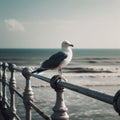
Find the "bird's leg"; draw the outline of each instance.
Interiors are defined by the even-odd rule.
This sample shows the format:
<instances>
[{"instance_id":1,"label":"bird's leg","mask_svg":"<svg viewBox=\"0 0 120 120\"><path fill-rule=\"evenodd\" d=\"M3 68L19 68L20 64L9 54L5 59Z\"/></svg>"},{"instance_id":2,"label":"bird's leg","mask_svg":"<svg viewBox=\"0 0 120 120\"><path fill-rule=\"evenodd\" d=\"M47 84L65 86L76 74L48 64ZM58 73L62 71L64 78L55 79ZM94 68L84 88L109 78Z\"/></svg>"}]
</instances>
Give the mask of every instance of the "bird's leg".
<instances>
[{"instance_id":1,"label":"bird's leg","mask_svg":"<svg viewBox=\"0 0 120 120\"><path fill-rule=\"evenodd\" d=\"M62 69L60 69L62 68L58 69L59 74L62 79L66 82L67 80L62 74Z\"/></svg>"},{"instance_id":2,"label":"bird's leg","mask_svg":"<svg viewBox=\"0 0 120 120\"><path fill-rule=\"evenodd\" d=\"M62 69L60 69L62 68L58 69L59 75L62 76Z\"/></svg>"}]
</instances>

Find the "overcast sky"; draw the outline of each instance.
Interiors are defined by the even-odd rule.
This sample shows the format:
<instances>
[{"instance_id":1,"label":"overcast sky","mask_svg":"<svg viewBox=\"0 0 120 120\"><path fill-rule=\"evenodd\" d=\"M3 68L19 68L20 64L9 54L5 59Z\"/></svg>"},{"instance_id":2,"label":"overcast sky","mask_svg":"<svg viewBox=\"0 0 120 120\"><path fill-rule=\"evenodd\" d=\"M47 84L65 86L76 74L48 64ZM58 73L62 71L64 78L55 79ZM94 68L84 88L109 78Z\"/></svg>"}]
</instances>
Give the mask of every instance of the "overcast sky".
<instances>
[{"instance_id":1,"label":"overcast sky","mask_svg":"<svg viewBox=\"0 0 120 120\"><path fill-rule=\"evenodd\" d=\"M0 0L0 48L59 48L62 41L64 40L68 40L72 42L76 48L120 48L120 0Z\"/></svg>"}]
</instances>

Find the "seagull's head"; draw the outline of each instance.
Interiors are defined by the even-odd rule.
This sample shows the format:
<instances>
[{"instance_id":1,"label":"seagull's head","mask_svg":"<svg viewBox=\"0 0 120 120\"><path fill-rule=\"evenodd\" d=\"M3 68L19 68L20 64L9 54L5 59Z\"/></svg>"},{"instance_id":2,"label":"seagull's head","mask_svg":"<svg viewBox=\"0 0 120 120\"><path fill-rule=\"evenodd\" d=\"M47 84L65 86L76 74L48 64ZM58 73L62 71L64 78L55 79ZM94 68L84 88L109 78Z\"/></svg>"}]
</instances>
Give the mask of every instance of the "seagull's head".
<instances>
[{"instance_id":1,"label":"seagull's head","mask_svg":"<svg viewBox=\"0 0 120 120\"><path fill-rule=\"evenodd\" d=\"M66 40L62 42L62 48L66 48L66 49L70 47L73 47L73 43L72 45L69 41Z\"/></svg>"}]
</instances>

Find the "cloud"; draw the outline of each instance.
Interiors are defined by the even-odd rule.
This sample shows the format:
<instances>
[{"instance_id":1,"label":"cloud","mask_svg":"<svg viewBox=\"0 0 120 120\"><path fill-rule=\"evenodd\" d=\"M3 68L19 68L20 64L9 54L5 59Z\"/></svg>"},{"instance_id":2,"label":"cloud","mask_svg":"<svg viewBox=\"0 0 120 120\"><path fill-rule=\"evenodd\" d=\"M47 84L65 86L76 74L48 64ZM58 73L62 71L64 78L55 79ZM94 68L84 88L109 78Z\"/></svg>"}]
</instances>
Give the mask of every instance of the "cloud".
<instances>
[{"instance_id":1,"label":"cloud","mask_svg":"<svg viewBox=\"0 0 120 120\"><path fill-rule=\"evenodd\" d=\"M15 19L8 19L4 20L4 21L9 30L13 32L18 31L24 32L25 30L25 29L22 23Z\"/></svg>"}]
</instances>

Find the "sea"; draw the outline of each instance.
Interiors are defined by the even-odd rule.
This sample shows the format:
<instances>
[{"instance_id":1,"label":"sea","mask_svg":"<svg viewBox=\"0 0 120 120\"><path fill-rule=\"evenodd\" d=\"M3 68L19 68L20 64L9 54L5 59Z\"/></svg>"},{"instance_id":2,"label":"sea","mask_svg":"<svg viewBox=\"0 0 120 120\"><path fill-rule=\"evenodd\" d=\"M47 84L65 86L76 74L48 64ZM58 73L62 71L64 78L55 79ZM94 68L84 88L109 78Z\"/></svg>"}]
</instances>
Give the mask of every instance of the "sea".
<instances>
[{"instance_id":1,"label":"sea","mask_svg":"<svg viewBox=\"0 0 120 120\"><path fill-rule=\"evenodd\" d=\"M64 77L66 78L68 83L70 83L101 92L110 95L114 96L116 93L120 88L120 49L73 49L73 58L70 64L62 70L63 72ZM64 94L65 104L68 109L67 113L69 114L70 120L102 120L100 119L107 120L119 120L120 118L118 114L114 109L113 106L108 104L78 93L72 91L67 89L65 89ZM38 68L42 62L43 61L47 59L53 54L59 51L59 49L0 49L0 61L3 62L11 63L16 64L16 66L23 68L25 67L29 67L34 70ZM33 77L31 78L33 93L34 91L34 101L37 106L49 116L51 116L53 113L52 107L53 108L55 104L56 96L55 91L51 88L49 84L38 79ZM16 75L16 89L22 94L23 94L25 87L25 80L21 73L17 72L16 71L15 77ZM16 95L16 106L17 114L20 116L21 120L25 120L25 110L23 102L23 100ZM59 73L55 70L49 70L39 74L49 78L50 78ZM42 120L44 119L38 115L40 114L36 113L32 108L32 120ZM10 101L9 94L10 94L8 89L7 87L8 101ZM9 71L7 72L8 76L8 83L10 76Z\"/></svg>"}]
</instances>

